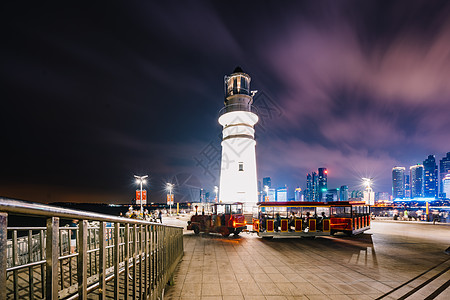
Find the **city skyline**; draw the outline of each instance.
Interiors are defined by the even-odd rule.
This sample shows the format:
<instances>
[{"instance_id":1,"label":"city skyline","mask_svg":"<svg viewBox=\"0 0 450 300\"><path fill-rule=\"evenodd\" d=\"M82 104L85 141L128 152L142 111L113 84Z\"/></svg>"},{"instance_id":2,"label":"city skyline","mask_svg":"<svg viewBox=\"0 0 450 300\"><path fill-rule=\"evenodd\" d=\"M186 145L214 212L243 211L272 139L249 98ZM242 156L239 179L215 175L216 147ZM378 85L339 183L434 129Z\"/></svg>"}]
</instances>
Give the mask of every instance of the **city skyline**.
<instances>
[{"instance_id":1,"label":"city skyline","mask_svg":"<svg viewBox=\"0 0 450 300\"><path fill-rule=\"evenodd\" d=\"M409 1L407 5L400 1L299 1L286 3L245 1L237 8L229 3L201 1L173 4L164 2L109 4L92 3L88 9L82 5L63 3L57 5L8 3L4 5L2 57L2 143L2 171L0 175L0 195L39 202L83 202L126 203L134 197L136 186L132 175L149 175L147 187L149 202L165 202L165 183L174 182L175 203L195 189L211 190L219 184L221 125L216 121L224 101L224 77L238 65L252 76L252 90L257 90L254 100L260 119L255 128L257 178L272 177L272 186L304 187L306 174L323 166L329 171L327 186L334 189L347 184L350 190L360 184L361 178L374 178L374 192L389 192L392 187L392 167L421 163L430 153L439 159L450 151L450 88L447 81L450 76L450 3L446 1Z\"/></svg>"}]
</instances>

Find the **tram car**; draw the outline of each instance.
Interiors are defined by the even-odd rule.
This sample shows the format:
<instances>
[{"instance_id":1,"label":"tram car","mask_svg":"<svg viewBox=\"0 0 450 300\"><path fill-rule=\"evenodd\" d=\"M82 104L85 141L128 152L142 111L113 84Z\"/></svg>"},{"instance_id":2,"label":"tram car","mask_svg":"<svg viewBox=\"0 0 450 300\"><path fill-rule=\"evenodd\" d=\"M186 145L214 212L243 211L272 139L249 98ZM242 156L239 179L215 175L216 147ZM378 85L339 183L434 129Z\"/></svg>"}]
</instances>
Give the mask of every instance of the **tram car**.
<instances>
[{"instance_id":1,"label":"tram car","mask_svg":"<svg viewBox=\"0 0 450 300\"><path fill-rule=\"evenodd\" d=\"M305 237L328 236L341 232L347 235L354 235L362 233L366 230L370 229L370 207L363 202L358 201L308 202L261 202L254 208L252 220L253 226L253 231L261 237L271 238L276 237Z\"/></svg>"},{"instance_id":2,"label":"tram car","mask_svg":"<svg viewBox=\"0 0 450 300\"><path fill-rule=\"evenodd\" d=\"M238 203L217 203L212 205L212 213L206 214L203 212L200 214L197 213L191 217L191 219L188 223L187 230L193 230L195 234L199 234L201 232L214 233L218 233L225 237L229 236L230 234L239 235L239 233L247 229L247 225L243 211L243 203L236 202Z\"/></svg>"}]
</instances>

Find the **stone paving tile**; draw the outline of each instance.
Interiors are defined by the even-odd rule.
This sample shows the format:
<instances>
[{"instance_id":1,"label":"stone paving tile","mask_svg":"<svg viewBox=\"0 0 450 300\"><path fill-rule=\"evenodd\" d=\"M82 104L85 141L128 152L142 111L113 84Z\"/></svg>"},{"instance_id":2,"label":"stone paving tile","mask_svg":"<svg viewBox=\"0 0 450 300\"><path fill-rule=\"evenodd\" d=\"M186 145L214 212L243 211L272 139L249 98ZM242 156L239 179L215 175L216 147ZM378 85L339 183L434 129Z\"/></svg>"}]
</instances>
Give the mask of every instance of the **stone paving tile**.
<instances>
[{"instance_id":1,"label":"stone paving tile","mask_svg":"<svg viewBox=\"0 0 450 300\"><path fill-rule=\"evenodd\" d=\"M213 274L203 273L202 276L202 283L218 283L220 282L218 274Z\"/></svg>"},{"instance_id":2,"label":"stone paving tile","mask_svg":"<svg viewBox=\"0 0 450 300\"><path fill-rule=\"evenodd\" d=\"M307 294L306 297L310 300L324 300L331 299L327 296L322 294L323 295L317 295L315 294L311 295Z\"/></svg>"},{"instance_id":3,"label":"stone paving tile","mask_svg":"<svg viewBox=\"0 0 450 300\"><path fill-rule=\"evenodd\" d=\"M277 287L282 291L283 295L289 295L289 296L294 294L295 290L297 289L294 284L290 283L291 282L287 283L282 282L284 283L276 283Z\"/></svg>"},{"instance_id":4,"label":"stone paving tile","mask_svg":"<svg viewBox=\"0 0 450 300\"><path fill-rule=\"evenodd\" d=\"M257 283L252 282L254 283L241 283L239 284L241 291L244 296L262 296L262 292Z\"/></svg>"},{"instance_id":5,"label":"stone paving tile","mask_svg":"<svg viewBox=\"0 0 450 300\"><path fill-rule=\"evenodd\" d=\"M195 296L200 297L201 295L201 284L199 283L191 283L189 284L184 284L181 291L180 296L183 297L191 297Z\"/></svg>"},{"instance_id":6,"label":"stone paving tile","mask_svg":"<svg viewBox=\"0 0 450 300\"><path fill-rule=\"evenodd\" d=\"M271 278L266 274L262 273L252 274L254 280L258 283L268 282L272 282Z\"/></svg>"},{"instance_id":7,"label":"stone paving tile","mask_svg":"<svg viewBox=\"0 0 450 300\"><path fill-rule=\"evenodd\" d=\"M228 273L224 274L219 273L219 282L222 283L237 283L237 281L235 275L231 273L232 274Z\"/></svg>"},{"instance_id":8,"label":"stone paving tile","mask_svg":"<svg viewBox=\"0 0 450 300\"><path fill-rule=\"evenodd\" d=\"M288 279L290 282L295 283L304 282L308 282L305 278L300 275L296 274L293 274L289 276Z\"/></svg>"},{"instance_id":9,"label":"stone paving tile","mask_svg":"<svg viewBox=\"0 0 450 300\"><path fill-rule=\"evenodd\" d=\"M275 283L271 282L265 282L263 283L257 283L261 291L264 296L281 296L282 294L281 290L279 289L278 288Z\"/></svg>"},{"instance_id":10,"label":"stone paving tile","mask_svg":"<svg viewBox=\"0 0 450 300\"><path fill-rule=\"evenodd\" d=\"M322 295L323 293L318 290L314 285L308 282L304 282L300 283L293 283L296 288L292 291L293 295L299 296L304 295L316 295L314 294Z\"/></svg>"},{"instance_id":11,"label":"stone paving tile","mask_svg":"<svg viewBox=\"0 0 450 300\"><path fill-rule=\"evenodd\" d=\"M222 295L233 296L242 296L241 290L240 287L237 282L233 282L235 283L221 283L220 282Z\"/></svg>"},{"instance_id":12,"label":"stone paving tile","mask_svg":"<svg viewBox=\"0 0 450 300\"><path fill-rule=\"evenodd\" d=\"M323 282L317 282L312 284L323 293L327 295L334 294L343 294L341 290L330 284Z\"/></svg>"},{"instance_id":13,"label":"stone paving tile","mask_svg":"<svg viewBox=\"0 0 450 300\"><path fill-rule=\"evenodd\" d=\"M290 282L288 278L287 278L283 275L280 273L276 274L271 273L267 274L271 280L275 283L286 282L284 283Z\"/></svg>"},{"instance_id":14,"label":"stone paving tile","mask_svg":"<svg viewBox=\"0 0 450 300\"><path fill-rule=\"evenodd\" d=\"M225 295L221 297L223 298L221 299L226 300L245 300L243 296L237 296L235 295L231 296Z\"/></svg>"},{"instance_id":15,"label":"stone paving tile","mask_svg":"<svg viewBox=\"0 0 450 300\"><path fill-rule=\"evenodd\" d=\"M251 274L247 273L235 273L235 276L238 283L254 283L255 281Z\"/></svg>"},{"instance_id":16,"label":"stone paving tile","mask_svg":"<svg viewBox=\"0 0 450 300\"><path fill-rule=\"evenodd\" d=\"M221 287L220 283L203 283L201 287L201 296L221 296Z\"/></svg>"},{"instance_id":17,"label":"stone paving tile","mask_svg":"<svg viewBox=\"0 0 450 300\"><path fill-rule=\"evenodd\" d=\"M369 300L377 298L375 297L371 297L370 295L364 294L356 294L352 295L347 295L350 299L359 300Z\"/></svg>"},{"instance_id":18,"label":"stone paving tile","mask_svg":"<svg viewBox=\"0 0 450 300\"><path fill-rule=\"evenodd\" d=\"M353 286L353 284L341 283L343 282L339 283L330 283L330 286L344 294L360 294L361 292L362 291L358 289ZM375 292L377 292L377 290L370 287L366 285L367 286L367 290L372 290Z\"/></svg>"}]
</instances>

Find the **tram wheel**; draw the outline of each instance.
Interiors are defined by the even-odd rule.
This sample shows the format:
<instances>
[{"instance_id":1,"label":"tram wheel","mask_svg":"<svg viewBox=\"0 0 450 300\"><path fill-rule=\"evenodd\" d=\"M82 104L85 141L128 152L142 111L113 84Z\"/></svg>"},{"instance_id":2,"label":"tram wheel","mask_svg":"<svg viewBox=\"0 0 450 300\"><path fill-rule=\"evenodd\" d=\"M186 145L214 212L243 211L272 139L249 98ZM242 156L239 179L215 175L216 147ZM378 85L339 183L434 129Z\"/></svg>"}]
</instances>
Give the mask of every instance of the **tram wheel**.
<instances>
[{"instance_id":1,"label":"tram wheel","mask_svg":"<svg viewBox=\"0 0 450 300\"><path fill-rule=\"evenodd\" d=\"M228 237L230 234L230 232L228 228L225 228L220 231L222 232L220 232L223 237Z\"/></svg>"},{"instance_id":2,"label":"tram wheel","mask_svg":"<svg viewBox=\"0 0 450 300\"><path fill-rule=\"evenodd\" d=\"M242 230L237 229L233 232L235 236L238 236Z\"/></svg>"},{"instance_id":3,"label":"tram wheel","mask_svg":"<svg viewBox=\"0 0 450 300\"><path fill-rule=\"evenodd\" d=\"M336 231L334 230L330 230L330 235L333 236L335 235Z\"/></svg>"},{"instance_id":4,"label":"tram wheel","mask_svg":"<svg viewBox=\"0 0 450 300\"><path fill-rule=\"evenodd\" d=\"M193 229L194 233L197 235L198 235L200 231L198 226L194 226Z\"/></svg>"}]
</instances>

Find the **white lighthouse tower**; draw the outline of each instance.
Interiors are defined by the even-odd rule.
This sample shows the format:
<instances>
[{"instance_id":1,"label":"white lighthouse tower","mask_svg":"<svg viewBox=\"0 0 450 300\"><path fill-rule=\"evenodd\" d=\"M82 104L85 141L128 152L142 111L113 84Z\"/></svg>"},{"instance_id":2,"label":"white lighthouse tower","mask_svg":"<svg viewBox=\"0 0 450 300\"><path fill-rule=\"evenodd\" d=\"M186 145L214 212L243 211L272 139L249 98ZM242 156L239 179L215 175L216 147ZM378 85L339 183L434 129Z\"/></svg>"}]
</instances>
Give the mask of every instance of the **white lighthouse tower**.
<instances>
[{"instance_id":1,"label":"white lighthouse tower","mask_svg":"<svg viewBox=\"0 0 450 300\"><path fill-rule=\"evenodd\" d=\"M221 110L218 122L223 126L222 153L220 179L219 200L222 202L244 202L245 211L250 212L252 208L258 202L256 162L254 132L254 125L258 122L258 118L252 105L253 101L250 85L251 78L238 66L230 76L225 76L225 107Z\"/></svg>"}]
</instances>

